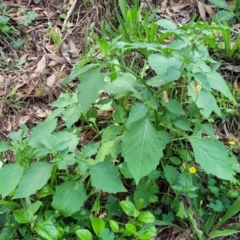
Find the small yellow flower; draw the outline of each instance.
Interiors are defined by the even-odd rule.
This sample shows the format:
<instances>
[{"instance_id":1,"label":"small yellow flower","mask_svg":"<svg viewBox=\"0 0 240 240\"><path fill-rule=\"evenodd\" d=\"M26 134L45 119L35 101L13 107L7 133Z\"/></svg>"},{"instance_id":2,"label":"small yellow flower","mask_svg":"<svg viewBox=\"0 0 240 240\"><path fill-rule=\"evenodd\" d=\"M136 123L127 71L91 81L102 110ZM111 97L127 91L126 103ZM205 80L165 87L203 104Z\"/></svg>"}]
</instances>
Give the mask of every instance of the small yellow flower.
<instances>
[{"instance_id":1,"label":"small yellow flower","mask_svg":"<svg viewBox=\"0 0 240 240\"><path fill-rule=\"evenodd\" d=\"M234 146L236 145L235 141L231 140L227 142L229 143L227 144Z\"/></svg>"},{"instance_id":2,"label":"small yellow flower","mask_svg":"<svg viewBox=\"0 0 240 240\"><path fill-rule=\"evenodd\" d=\"M198 170L194 167L191 167L190 166L189 171L191 174L195 174L197 171Z\"/></svg>"}]
</instances>

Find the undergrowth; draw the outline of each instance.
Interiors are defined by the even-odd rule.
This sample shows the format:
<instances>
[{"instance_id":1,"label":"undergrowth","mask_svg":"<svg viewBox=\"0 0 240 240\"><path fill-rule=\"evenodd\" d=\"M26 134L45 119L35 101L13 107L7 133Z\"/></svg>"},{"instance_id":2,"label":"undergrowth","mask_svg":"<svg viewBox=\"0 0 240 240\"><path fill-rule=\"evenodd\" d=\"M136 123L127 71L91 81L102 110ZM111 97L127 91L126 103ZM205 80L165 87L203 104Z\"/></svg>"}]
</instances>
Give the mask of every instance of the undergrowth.
<instances>
[{"instance_id":1,"label":"undergrowth","mask_svg":"<svg viewBox=\"0 0 240 240\"><path fill-rule=\"evenodd\" d=\"M157 226L168 226L173 227L195 239L212 239L235 234L239 232L238 224L227 225L227 220L237 224L239 220L236 215L240 209L239 190L240 183L238 179L240 167L235 154L240 148L237 138L231 136L224 142L220 141L216 135L215 121L223 117L223 110L218 98L229 103L227 108L237 112L237 103L224 79L218 71L220 63L209 55L209 38L213 41L216 31L224 34L230 27L222 24L209 25L201 22L192 22L184 26L178 26L169 20L163 19L156 21L150 13L146 13L141 21L135 21L141 16L141 11L133 7L119 13L120 33L106 24L102 25L101 37L94 35L96 43L85 57L75 65L65 84L79 79L78 87L74 93L62 93L58 99L49 105L54 108L53 113L44 121L30 131L25 124L17 131L10 134L10 142L0 142L1 162L3 166L0 172L0 193L2 197L0 211L0 239L101 239L105 240L118 239L149 239L157 235ZM15 162L10 165L4 157L10 152L15 155ZM231 57L240 49L230 50ZM187 233L184 224L190 227L191 231ZM59 122L64 127L59 130ZM126 2L120 1L123 6Z\"/></svg>"}]
</instances>

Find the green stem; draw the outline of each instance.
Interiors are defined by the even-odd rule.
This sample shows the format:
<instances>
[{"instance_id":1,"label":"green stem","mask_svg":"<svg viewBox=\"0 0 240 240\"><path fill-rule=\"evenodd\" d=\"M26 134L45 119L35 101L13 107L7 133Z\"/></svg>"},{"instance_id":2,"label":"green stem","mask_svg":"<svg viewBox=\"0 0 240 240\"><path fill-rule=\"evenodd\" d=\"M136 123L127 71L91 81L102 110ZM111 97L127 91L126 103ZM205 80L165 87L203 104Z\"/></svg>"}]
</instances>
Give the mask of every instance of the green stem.
<instances>
[{"instance_id":1,"label":"green stem","mask_svg":"<svg viewBox=\"0 0 240 240\"><path fill-rule=\"evenodd\" d=\"M53 167L51 177L51 188L54 188L54 184L56 181L56 176L57 168L57 164L54 164Z\"/></svg>"}]
</instances>

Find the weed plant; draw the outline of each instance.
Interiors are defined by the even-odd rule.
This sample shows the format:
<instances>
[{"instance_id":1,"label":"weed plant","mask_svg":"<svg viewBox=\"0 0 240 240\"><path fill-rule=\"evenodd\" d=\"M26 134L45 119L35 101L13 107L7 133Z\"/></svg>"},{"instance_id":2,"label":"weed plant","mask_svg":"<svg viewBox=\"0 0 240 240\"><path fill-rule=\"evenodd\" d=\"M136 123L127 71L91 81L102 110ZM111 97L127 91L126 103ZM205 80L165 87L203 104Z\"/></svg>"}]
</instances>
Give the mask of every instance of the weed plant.
<instances>
[{"instance_id":1,"label":"weed plant","mask_svg":"<svg viewBox=\"0 0 240 240\"><path fill-rule=\"evenodd\" d=\"M107 38L105 27L100 38L95 35L95 44L81 61L76 64L65 83L79 79L79 84L74 94L62 93L56 101L50 104L56 110L45 120L30 131L25 124L17 131L10 134L10 142L0 142L0 151L2 155L2 168L0 172L0 189L1 199L0 225L2 229L0 239L35 239L35 235L39 239L101 239L105 240L118 239L149 239L157 235L157 226L170 226L185 232L179 223L184 222L190 226L189 238L204 240L237 234L239 228L225 224L239 212L240 208L238 175L240 171L239 163L234 153L239 147L238 142L231 139L226 145L216 137L213 116L223 117L218 100L219 93L232 109L236 109L236 102L224 79L218 72L220 64L209 55L208 46L194 35L195 28L178 27L171 21L163 19L150 23L136 21L137 9L127 8L127 19L118 17L121 27L118 37L112 32L112 38ZM3 158L8 151L15 154L15 162L10 164ZM64 129L57 130L58 122L64 123ZM126 4L123 0L119 4Z\"/></svg>"}]
</instances>

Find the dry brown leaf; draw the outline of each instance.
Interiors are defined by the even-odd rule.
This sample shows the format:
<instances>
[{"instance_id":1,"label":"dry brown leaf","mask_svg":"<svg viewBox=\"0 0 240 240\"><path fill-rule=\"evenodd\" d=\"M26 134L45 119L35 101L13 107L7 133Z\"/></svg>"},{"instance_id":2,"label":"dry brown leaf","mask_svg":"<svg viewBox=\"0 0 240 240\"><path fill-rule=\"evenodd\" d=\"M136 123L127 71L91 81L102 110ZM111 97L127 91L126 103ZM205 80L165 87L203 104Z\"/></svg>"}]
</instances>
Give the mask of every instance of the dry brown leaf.
<instances>
[{"instance_id":1,"label":"dry brown leaf","mask_svg":"<svg viewBox=\"0 0 240 240\"><path fill-rule=\"evenodd\" d=\"M17 89L18 89L29 83L29 76L27 74L23 74L19 80L18 81L15 87Z\"/></svg>"},{"instance_id":2,"label":"dry brown leaf","mask_svg":"<svg viewBox=\"0 0 240 240\"><path fill-rule=\"evenodd\" d=\"M45 118L51 114L52 112L53 111L46 109L48 110L43 111L39 111L33 114L40 118Z\"/></svg>"},{"instance_id":3,"label":"dry brown leaf","mask_svg":"<svg viewBox=\"0 0 240 240\"><path fill-rule=\"evenodd\" d=\"M166 6L167 6L168 0L164 0L163 2L162 0L161 6L161 10L165 10Z\"/></svg>"},{"instance_id":4,"label":"dry brown leaf","mask_svg":"<svg viewBox=\"0 0 240 240\"><path fill-rule=\"evenodd\" d=\"M172 6L172 10L175 12L181 12L179 11L186 7L191 5L190 1L189 3L182 3L175 6Z\"/></svg>"},{"instance_id":5,"label":"dry brown leaf","mask_svg":"<svg viewBox=\"0 0 240 240\"><path fill-rule=\"evenodd\" d=\"M234 91L238 91L239 87L238 84L238 80L240 76L238 76L235 80L233 84L234 87Z\"/></svg>"},{"instance_id":6,"label":"dry brown leaf","mask_svg":"<svg viewBox=\"0 0 240 240\"><path fill-rule=\"evenodd\" d=\"M11 13L7 14L7 16L13 19L13 18L18 16L19 15L18 12L13 12L15 13Z\"/></svg>"},{"instance_id":7,"label":"dry brown leaf","mask_svg":"<svg viewBox=\"0 0 240 240\"><path fill-rule=\"evenodd\" d=\"M207 20L206 16L206 12L204 7L202 3L199 1L198 2L198 9L201 17L203 21L206 21Z\"/></svg>"},{"instance_id":8,"label":"dry brown leaf","mask_svg":"<svg viewBox=\"0 0 240 240\"><path fill-rule=\"evenodd\" d=\"M28 54L29 53L27 53L23 54L20 58L20 60L26 62Z\"/></svg>"},{"instance_id":9,"label":"dry brown leaf","mask_svg":"<svg viewBox=\"0 0 240 240\"><path fill-rule=\"evenodd\" d=\"M108 111L98 110L97 113L98 118L99 117L104 117L102 118L109 117L112 115L110 111Z\"/></svg>"},{"instance_id":10,"label":"dry brown leaf","mask_svg":"<svg viewBox=\"0 0 240 240\"><path fill-rule=\"evenodd\" d=\"M25 116L21 116L19 120L19 126L23 124L27 123L27 122L30 118L31 117L27 115Z\"/></svg>"},{"instance_id":11,"label":"dry brown leaf","mask_svg":"<svg viewBox=\"0 0 240 240\"><path fill-rule=\"evenodd\" d=\"M1 84L2 86L4 81L4 76L0 75L0 86L1 88Z\"/></svg>"},{"instance_id":12,"label":"dry brown leaf","mask_svg":"<svg viewBox=\"0 0 240 240\"><path fill-rule=\"evenodd\" d=\"M26 16L20 16L12 18L12 20L16 21L16 22L26 18Z\"/></svg>"},{"instance_id":13,"label":"dry brown leaf","mask_svg":"<svg viewBox=\"0 0 240 240\"><path fill-rule=\"evenodd\" d=\"M47 57L59 63L66 63L67 62L66 59L55 54L47 54Z\"/></svg>"},{"instance_id":14,"label":"dry brown leaf","mask_svg":"<svg viewBox=\"0 0 240 240\"><path fill-rule=\"evenodd\" d=\"M76 53L76 55L79 51L76 47L76 46L72 39L69 39L68 43L69 47L69 52L72 53Z\"/></svg>"},{"instance_id":15,"label":"dry brown leaf","mask_svg":"<svg viewBox=\"0 0 240 240\"><path fill-rule=\"evenodd\" d=\"M44 54L43 56L39 62L37 63L37 67L35 71L37 73L42 73L46 66L46 58Z\"/></svg>"},{"instance_id":16,"label":"dry brown leaf","mask_svg":"<svg viewBox=\"0 0 240 240\"><path fill-rule=\"evenodd\" d=\"M11 132L13 128L12 125L12 124L9 120L9 118L7 122L7 126L6 130L9 132Z\"/></svg>"},{"instance_id":17,"label":"dry brown leaf","mask_svg":"<svg viewBox=\"0 0 240 240\"><path fill-rule=\"evenodd\" d=\"M46 77L46 84L47 86L52 87L56 82L57 78L57 74L56 73L52 73L47 79Z\"/></svg>"},{"instance_id":18,"label":"dry brown leaf","mask_svg":"<svg viewBox=\"0 0 240 240\"><path fill-rule=\"evenodd\" d=\"M210 6L205 4L204 7L209 16L212 18L215 16L215 12L214 11Z\"/></svg>"},{"instance_id":19,"label":"dry brown leaf","mask_svg":"<svg viewBox=\"0 0 240 240\"><path fill-rule=\"evenodd\" d=\"M61 47L61 53L62 55L67 61L70 65L73 65L68 52L67 49L67 45L63 43Z\"/></svg>"},{"instance_id":20,"label":"dry brown leaf","mask_svg":"<svg viewBox=\"0 0 240 240\"><path fill-rule=\"evenodd\" d=\"M59 64L58 62L52 60L48 63L48 67L53 67Z\"/></svg>"}]
</instances>

